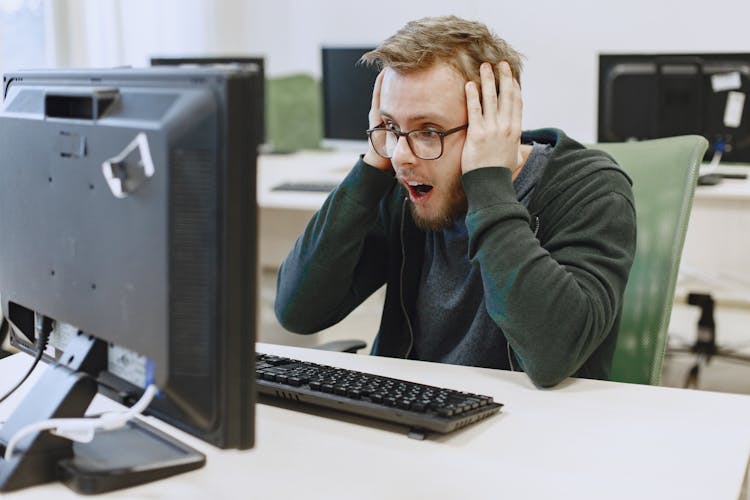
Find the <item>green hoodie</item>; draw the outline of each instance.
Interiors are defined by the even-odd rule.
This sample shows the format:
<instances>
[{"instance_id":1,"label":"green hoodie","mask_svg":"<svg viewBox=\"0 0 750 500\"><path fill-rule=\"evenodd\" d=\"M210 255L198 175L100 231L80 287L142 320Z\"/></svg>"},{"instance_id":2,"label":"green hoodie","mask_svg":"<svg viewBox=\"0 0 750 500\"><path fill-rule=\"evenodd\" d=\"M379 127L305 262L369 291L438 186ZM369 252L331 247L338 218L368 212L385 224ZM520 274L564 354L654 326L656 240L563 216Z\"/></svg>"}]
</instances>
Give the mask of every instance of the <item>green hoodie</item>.
<instances>
[{"instance_id":1,"label":"green hoodie","mask_svg":"<svg viewBox=\"0 0 750 500\"><path fill-rule=\"evenodd\" d=\"M469 237L469 260L480 267L488 313L503 332L516 360L536 385L553 386L569 376L605 379L609 376L624 292L635 249L635 212L630 179L605 152L586 149L557 129L545 129L523 133L522 141L553 144L553 149L543 175L535 187L528 210L517 201L509 169L498 167L475 169L461 177L468 201L466 220ZM391 174L366 165L360 160L311 220L279 270L275 314L285 329L300 333L314 333L339 322L384 283L388 286L379 330L371 354L398 357L410 357L413 319L424 250L425 233L415 226L405 202L406 193ZM481 366L491 366L508 352L473 353L485 357Z\"/></svg>"}]
</instances>

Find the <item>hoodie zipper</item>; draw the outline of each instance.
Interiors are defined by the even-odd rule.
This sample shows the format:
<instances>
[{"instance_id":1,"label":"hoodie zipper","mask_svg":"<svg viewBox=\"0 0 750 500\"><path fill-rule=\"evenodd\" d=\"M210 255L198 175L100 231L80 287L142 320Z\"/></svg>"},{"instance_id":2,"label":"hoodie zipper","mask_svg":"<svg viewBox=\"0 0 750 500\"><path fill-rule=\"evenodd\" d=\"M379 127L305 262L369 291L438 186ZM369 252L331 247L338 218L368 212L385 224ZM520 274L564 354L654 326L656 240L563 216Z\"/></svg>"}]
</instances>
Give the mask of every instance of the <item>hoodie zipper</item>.
<instances>
[{"instance_id":1,"label":"hoodie zipper","mask_svg":"<svg viewBox=\"0 0 750 500\"><path fill-rule=\"evenodd\" d=\"M404 296L405 276L404 278L406 259L406 251L404 239L405 215L408 198L404 198L402 205L402 210L400 228L402 262L401 263L399 286L399 295L401 308L407 323L409 334L409 344L406 352L404 355L404 359L408 358L413 348L414 336L412 325L404 300Z\"/></svg>"}]
</instances>

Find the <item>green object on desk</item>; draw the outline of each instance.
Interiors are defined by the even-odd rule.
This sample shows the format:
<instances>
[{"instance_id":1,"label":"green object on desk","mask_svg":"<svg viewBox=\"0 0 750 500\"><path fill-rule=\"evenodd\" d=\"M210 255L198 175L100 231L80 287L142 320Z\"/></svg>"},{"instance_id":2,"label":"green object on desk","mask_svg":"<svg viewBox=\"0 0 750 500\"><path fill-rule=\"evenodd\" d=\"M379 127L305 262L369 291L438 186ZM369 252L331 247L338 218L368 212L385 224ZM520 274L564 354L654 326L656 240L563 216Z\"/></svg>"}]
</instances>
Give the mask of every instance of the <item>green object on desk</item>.
<instances>
[{"instance_id":1,"label":"green object on desk","mask_svg":"<svg viewBox=\"0 0 750 500\"><path fill-rule=\"evenodd\" d=\"M266 83L266 121L267 141L275 153L285 153L301 150L320 149L322 136L322 98L319 82L309 75L301 74L297 74L268 79Z\"/></svg>"},{"instance_id":2,"label":"green object on desk","mask_svg":"<svg viewBox=\"0 0 750 500\"><path fill-rule=\"evenodd\" d=\"M701 161L708 144L703 137L692 135L636 142L595 144L590 147L608 152L632 178L637 220L637 248L624 298L622 318L610 379L616 381L655 385L659 383L667 341L668 329L681 256Z\"/></svg>"}]
</instances>

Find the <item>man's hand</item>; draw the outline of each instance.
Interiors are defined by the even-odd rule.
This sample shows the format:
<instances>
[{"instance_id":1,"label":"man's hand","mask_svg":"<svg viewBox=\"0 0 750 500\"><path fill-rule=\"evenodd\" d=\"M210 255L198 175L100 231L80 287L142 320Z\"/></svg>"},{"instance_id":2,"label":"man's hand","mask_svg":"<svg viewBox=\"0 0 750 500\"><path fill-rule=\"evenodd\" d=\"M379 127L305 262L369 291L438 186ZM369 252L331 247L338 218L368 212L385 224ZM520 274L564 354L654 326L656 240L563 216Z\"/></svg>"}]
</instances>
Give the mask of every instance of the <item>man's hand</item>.
<instances>
[{"instance_id":1,"label":"man's hand","mask_svg":"<svg viewBox=\"0 0 750 500\"><path fill-rule=\"evenodd\" d=\"M522 104L520 87L513 77L508 63L503 61L499 65L500 80L499 85L499 96L495 90L494 75L490 64L485 62L480 66L481 88L481 106L477 85L473 82L467 82L465 86L469 125L462 155L462 173L478 168L493 166L507 167L513 172L523 164L520 147Z\"/></svg>"},{"instance_id":2,"label":"man's hand","mask_svg":"<svg viewBox=\"0 0 750 500\"><path fill-rule=\"evenodd\" d=\"M376 78L373 89L371 108L368 115L369 123L369 128L377 127L384 122L380 114L380 96L383 77L386 70L384 68ZM381 170L387 171L391 169L391 161L378 155L373 148L371 143L368 140L368 150L363 159L366 164L373 166Z\"/></svg>"}]
</instances>

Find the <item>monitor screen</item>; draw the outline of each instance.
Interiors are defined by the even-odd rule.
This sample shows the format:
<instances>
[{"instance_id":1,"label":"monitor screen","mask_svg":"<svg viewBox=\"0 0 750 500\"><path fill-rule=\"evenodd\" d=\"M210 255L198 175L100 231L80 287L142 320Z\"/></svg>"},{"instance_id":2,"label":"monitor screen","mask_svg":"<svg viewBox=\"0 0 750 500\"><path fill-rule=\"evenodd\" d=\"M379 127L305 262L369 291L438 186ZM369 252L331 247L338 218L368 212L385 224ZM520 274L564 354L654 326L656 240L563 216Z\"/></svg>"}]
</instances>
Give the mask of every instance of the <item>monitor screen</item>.
<instances>
[{"instance_id":1,"label":"monitor screen","mask_svg":"<svg viewBox=\"0 0 750 500\"><path fill-rule=\"evenodd\" d=\"M720 157L723 162L750 163L750 105L746 98L750 88L750 54L600 54L599 59L598 136L599 142L616 142L647 139L687 134L703 135L710 143L706 156L707 160Z\"/></svg>"},{"instance_id":2,"label":"monitor screen","mask_svg":"<svg viewBox=\"0 0 750 500\"><path fill-rule=\"evenodd\" d=\"M338 145L355 144L359 146L367 141L368 116L371 104L373 86L378 73L375 69L358 62L362 55L375 48L323 47L321 52L322 60L322 78L323 100L324 140L328 145Z\"/></svg>"},{"instance_id":3,"label":"monitor screen","mask_svg":"<svg viewBox=\"0 0 750 500\"><path fill-rule=\"evenodd\" d=\"M96 382L93 389L128 405L139 398L149 383L160 390L146 412L220 448L251 448L254 440L254 345L256 322L257 217L255 200L258 109L254 107L264 81L253 68L164 68L24 71L3 75L4 106L0 116L0 295L3 315L12 322L12 344L31 353L45 323L51 332L46 360L56 362L43 375L66 380L81 374ZM74 416L82 409L64 403L35 418ZM58 394L40 396L45 400L82 399L72 381ZM8 438L7 431L19 422L8 420L2 429L0 444ZM0 463L0 490L8 487L4 475L8 466ZM27 397L51 390L36 385ZM45 404L31 405L44 413Z\"/></svg>"},{"instance_id":4,"label":"monitor screen","mask_svg":"<svg viewBox=\"0 0 750 500\"><path fill-rule=\"evenodd\" d=\"M162 57L157 56L149 58L151 66L207 66L244 66L249 65L251 69L257 72L261 81L265 82L265 62L263 56L223 56L201 57ZM267 141L267 137L265 119L265 84L260 87L260 91L253 92L253 97L252 108L250 112L252 116L258 117L259 122L254 130L258 133L258 137L254 139L258 144L263 144Z\"/></svg>"}]
</instances>

